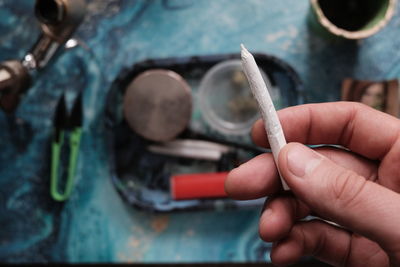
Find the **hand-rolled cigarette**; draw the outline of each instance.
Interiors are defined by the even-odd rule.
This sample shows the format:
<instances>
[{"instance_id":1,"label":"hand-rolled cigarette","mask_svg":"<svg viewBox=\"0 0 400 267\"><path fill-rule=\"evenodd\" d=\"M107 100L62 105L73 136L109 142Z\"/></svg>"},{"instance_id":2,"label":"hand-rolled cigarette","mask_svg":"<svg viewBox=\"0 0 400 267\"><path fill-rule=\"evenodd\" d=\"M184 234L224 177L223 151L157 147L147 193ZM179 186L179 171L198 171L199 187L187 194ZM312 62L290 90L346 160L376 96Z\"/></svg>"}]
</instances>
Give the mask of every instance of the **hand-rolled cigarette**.
<instances>
[{"instance_id":1,"label":"hand-rolled cigarette","mask_svg":"<svg viewBox=\"0 0 400 267\"><path fill-rule=\"evenodd\" d=\"M268 139L276 165L278 166L278 156L281 149L286 143L282 128L276 111L263 78L252 54L241 43L241 50L242 66L249 83L252 92L258 103L259 108L265 127ZM279 173L284 190L289 190L288 186Z\"/></svg>"}]
</instances>

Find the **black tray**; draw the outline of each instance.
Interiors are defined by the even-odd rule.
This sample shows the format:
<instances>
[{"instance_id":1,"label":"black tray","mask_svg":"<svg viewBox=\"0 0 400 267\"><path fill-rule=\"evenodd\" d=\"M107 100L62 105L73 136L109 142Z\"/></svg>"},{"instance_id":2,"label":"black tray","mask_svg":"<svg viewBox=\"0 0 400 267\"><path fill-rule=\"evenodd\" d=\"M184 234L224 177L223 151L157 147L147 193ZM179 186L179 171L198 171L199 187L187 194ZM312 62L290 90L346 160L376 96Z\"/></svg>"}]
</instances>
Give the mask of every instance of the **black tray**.
<instances>
[{"instance_id":1,"label":"black tray","mask_svg":"<svg viewBox=\"0 0 400 267\"><path fill-rule=\"evenodd\" d=\"M110 158L112 170L112 181L118 191L125 201L134 207L150 211L167 212L181 210L218 209L237 208L263 205L264 199L249 201L237 201L226 198L214 199L174 200L170 197L169 186L170 169L177 166L189 169L198 169L204 167L207 171L209 163L194 160L174 158L154 154L146 150L146 146L151 143L134 133L128 126L123 117L122 111L123 95L128 85L136 76L144 71L152 69L168 69L176 72L188 81L199 83L207 71L216 64L222 61L241 58L239 54L225 54L227 55L204 56L146 60L135 64L130 68L124 69L113 83L107 97L106 110L106 123L108 143L111 154ZM302 83L294 69L286 63L276 57L258 53L253 54L258 65L267 75L273 86L277 86L280 91L282 104L287 107L304 103L304 98ZM229 137L214 133L193 133L188 129L179 137L210 140L228 144L237 144L238 142L229 139ZM237 148L236 157L250 158L266 150L254 148L250 142L239 142L243 144ZM226 162L213 167L218 171L228 170L235 167Z\"/></svg>"}]
</instances>

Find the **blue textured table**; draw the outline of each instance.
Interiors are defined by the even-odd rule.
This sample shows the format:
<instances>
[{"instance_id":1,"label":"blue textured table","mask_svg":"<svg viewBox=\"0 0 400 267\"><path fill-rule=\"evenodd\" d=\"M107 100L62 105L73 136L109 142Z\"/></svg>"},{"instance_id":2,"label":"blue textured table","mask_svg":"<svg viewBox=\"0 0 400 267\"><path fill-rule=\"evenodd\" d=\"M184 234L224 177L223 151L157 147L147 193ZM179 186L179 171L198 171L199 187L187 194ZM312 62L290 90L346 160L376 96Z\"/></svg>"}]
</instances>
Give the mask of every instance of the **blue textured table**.
<instances>
[{"instance_id":1,"label":"blue textured table","mask_svg":"<svg viewBox=\"0 0 400 267\"><path fill-rule=\"evenodd\" d=\"M97 262L177 262L262 261L269 260L268 246L258 238L258 220L259 210L211 211L156 215L140 211L125 205L110 181L109 155L104 134L103 112L107 91L121 69L143 59L231 53L238 52L240 43L244 42L249 49L278 56L292 65L303 80L309 102L333 101L338 99L341 80L346 77L375 79L394 78L400 74L400 18L395 16L387 27L371 38L357 42L327 41L311 32L307 23L308 1L288 0L257 0L247 1L233 0L139 1L105 0L89 2L88 15L76 35L88 48L79 47L65 53L40 75L25 96L14 116L8 116L0 112L0 261L15 262L40 261ZM49 196L48 190L52 115L58 99L63 91L71 93L84 89L85 115L85 131L82 141L75 188L71 197L65 204L54 203ZM40 32L33 14L33 0L1 0L0 5L0 60L20 58L32 45Z\"/></svg>"}]
</instances>

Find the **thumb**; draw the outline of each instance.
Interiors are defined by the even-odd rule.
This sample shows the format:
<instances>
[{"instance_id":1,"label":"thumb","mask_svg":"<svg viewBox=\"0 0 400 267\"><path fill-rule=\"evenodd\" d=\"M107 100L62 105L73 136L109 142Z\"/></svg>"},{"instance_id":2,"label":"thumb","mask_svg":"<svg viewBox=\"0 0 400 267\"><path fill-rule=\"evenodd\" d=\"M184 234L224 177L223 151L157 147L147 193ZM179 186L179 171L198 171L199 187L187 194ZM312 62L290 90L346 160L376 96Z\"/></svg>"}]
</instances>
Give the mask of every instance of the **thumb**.
<instances>
[{"instance_id":1,"label":"thumb","mask_svg":"<svg viewBox=\"0 0 400 267\"><path fill-rule=\"evenodd\" d=\"M337 223L380 244L385 251L396 251L400 256L400 247L399 243L400 237L400 214L399 210L400 204L400 195L386 188L368 180L352 171L338 165L327 158L307 147L298 143L292 143L285 146L279 154L279 169L293 193L313 210L321 216Z\"/></svg>"}]
</instances>

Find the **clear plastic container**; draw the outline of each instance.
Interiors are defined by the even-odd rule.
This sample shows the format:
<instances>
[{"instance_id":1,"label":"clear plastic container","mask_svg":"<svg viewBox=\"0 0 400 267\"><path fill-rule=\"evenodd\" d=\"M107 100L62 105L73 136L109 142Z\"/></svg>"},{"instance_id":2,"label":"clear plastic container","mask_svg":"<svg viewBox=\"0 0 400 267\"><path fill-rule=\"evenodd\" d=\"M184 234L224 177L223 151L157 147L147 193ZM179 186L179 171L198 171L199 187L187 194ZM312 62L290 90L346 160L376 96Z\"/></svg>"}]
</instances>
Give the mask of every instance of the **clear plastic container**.
<instances>
[{"instance_id":1,"label":"clear plastic container","mask_svg":"<svg viewBox=\"0 0 400 267\"><path fill-rule=\"evenodd\" d=\"M241 135L249 133L254 122L260 117L256 100L254 99L246 77L242 69L241 60L227 60L216 65L209 70L201 81L198 93L200 108L205 121L214 129L223 134L234 135ZM262 77L270 91L272 88L270 82L266 74L261 70ZM274 92L270 92L272 99L277 94Z\"/></svg>"}]
</instances>

